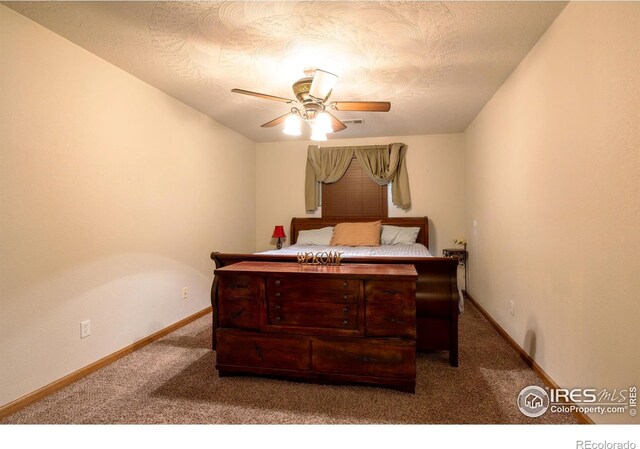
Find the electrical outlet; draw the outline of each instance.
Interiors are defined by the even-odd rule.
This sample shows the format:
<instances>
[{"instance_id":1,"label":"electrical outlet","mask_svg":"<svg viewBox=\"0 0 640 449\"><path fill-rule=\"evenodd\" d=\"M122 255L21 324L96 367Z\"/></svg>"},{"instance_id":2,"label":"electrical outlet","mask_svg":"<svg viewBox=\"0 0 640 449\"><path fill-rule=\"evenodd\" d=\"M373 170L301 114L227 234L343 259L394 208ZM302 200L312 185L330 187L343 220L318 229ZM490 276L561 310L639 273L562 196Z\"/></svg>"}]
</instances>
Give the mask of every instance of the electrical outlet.
<instances>
[{"instance_id":1,"label":"electrical outlet","mask_svg":"<svg viewBox=\"0 0 640 449\"><path fill-rule=\"evenodd\" d=\"M515 314L515 309L514 302L513 300L509 302L510 308L510 312L511 316L514 316Z\"/></svg>"},{"instance_id":2,"label":"electrical outlet","mask_svg":"<svg viewBox=\"0 0 640 449\"><path fill-rule=\"evenodd\" d=\"M80 338L85 338L91 335L91 325L90 320L85 320L80 323L81 329L81 333Z\"/></svg>"},{"instance_id":3,"label":"electrical outlet","mask_svg":"<svg viewBox=\"0 0 640 449\"><path fill-rule=\"evenodd\" d=\"M185 300L189 297L189 288L187 287L183 287L182 292L182 299Z\"/></svg>"}]
</instances>

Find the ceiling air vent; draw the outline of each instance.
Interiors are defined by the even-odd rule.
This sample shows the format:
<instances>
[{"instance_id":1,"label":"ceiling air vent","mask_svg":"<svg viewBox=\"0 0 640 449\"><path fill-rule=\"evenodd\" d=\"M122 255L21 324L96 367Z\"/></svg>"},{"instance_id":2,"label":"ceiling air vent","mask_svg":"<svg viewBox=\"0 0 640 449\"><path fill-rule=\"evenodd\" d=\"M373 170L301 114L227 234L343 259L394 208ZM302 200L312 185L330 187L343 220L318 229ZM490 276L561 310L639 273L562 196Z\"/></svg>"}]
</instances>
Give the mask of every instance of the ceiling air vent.
<instances>
[{"instance_id":1,"label":"ceiling air vent","mask_svg":"<svg viewBox=\"0 0 640 449\"><path fill-rule=\"evenodd\" d=\"M364 125L365 122L364 119L348 119L346 120L341 120L344 124L351 125Z\"/></svg>"}]
</instances>

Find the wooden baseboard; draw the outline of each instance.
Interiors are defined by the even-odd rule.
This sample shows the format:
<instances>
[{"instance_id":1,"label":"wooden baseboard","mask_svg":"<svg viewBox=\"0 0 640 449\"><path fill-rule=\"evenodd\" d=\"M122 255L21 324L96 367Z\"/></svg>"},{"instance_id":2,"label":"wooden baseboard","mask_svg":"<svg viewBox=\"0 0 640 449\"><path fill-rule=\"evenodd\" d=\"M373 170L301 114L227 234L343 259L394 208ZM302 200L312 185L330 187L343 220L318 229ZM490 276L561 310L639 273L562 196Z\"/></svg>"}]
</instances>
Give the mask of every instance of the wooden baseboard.
<instances>
[{"instance_id":1,"label":"wooden baseboard","mask_svg":"<svg viewBox=\"0 0 640 449\"><path fill-rule=\"evenodd\" d=\"M101 359L63 377L43 387L0 407L0 419L10 415L16 412L30 404L47 396L78 380L99 369L104 367L129 354L155 341L180 328L211 312L213 308L210 306L202 310L144 338Z\"/></svg>"},{"instance_id":2,"label":"wooden baseboard","mask_svg":"<svg viewBox=\"0 0 640 449\"><path fill-rule=\"evenodd\" d=\"M539 376L548 387L556 389L561 387L535 362L535 360L521 348L516 342L491 316L468 292L464 292L465 296L478 310L485 318L496 330L512 347L529 367ZM585 414L577 411L573 413L581 424L596 424Z\"/></svg>"}]
</instances>

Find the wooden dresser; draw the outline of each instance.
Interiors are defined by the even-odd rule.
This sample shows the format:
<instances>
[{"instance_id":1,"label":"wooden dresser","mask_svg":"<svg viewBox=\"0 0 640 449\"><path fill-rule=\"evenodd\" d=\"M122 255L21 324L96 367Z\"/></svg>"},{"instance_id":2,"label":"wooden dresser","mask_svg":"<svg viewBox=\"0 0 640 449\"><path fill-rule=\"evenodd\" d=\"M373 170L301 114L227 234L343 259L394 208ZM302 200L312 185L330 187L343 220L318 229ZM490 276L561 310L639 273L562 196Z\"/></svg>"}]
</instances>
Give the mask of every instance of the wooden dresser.
<instances>
[{"instance_id":1,"label":"wooden dresser","mask_svg":"<svg viewBox=\"0 0 640 449\"><path fill-rule=\"evenodd\" d=\"M410 392L415 392L416 356L415 286L417 274L413 265L355 264L336 266L313 266L282 262L250 262L246 261L216 269L217 299L215 306L217 368L221 376L240 373L276 376L300 380L333 383L362 383L386 386Z\"/></svg>"}]
</instances>

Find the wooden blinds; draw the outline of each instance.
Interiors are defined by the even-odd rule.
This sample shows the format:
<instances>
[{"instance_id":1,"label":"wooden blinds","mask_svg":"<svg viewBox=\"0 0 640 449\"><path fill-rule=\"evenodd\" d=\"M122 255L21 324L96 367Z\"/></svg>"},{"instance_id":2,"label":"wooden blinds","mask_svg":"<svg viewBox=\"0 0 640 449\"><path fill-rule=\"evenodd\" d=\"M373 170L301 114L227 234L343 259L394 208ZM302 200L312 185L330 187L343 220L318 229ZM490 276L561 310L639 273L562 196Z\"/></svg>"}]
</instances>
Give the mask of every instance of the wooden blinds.
<instances>
[{"instance_id":1,"label":"wooden blinds","mask_svg":"<svg viewBox=\"0 0 640 449\"><path fill-rule=\"evenodd\" d=\"M322 183L322 218L345 217L388 217L387 192L389 186L376 184L361 167L354 157L342 178L336 182L328 184Z\"/></svg>"}]
</instances>

